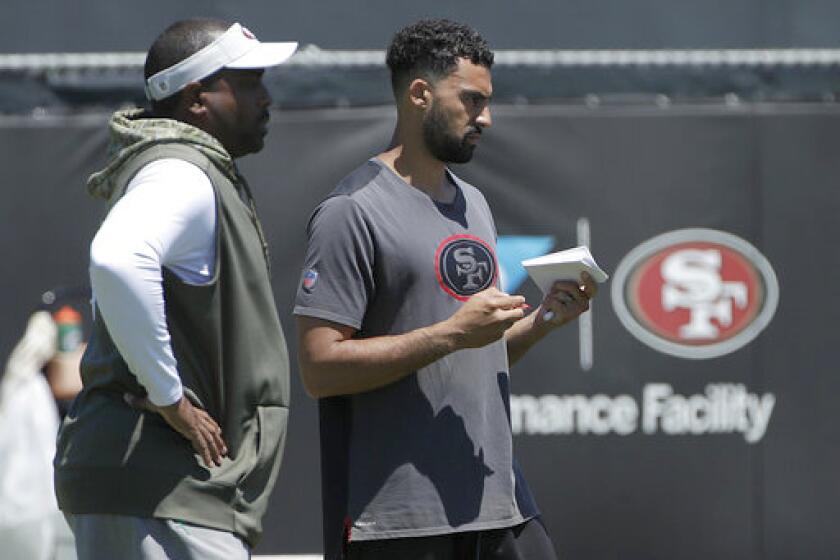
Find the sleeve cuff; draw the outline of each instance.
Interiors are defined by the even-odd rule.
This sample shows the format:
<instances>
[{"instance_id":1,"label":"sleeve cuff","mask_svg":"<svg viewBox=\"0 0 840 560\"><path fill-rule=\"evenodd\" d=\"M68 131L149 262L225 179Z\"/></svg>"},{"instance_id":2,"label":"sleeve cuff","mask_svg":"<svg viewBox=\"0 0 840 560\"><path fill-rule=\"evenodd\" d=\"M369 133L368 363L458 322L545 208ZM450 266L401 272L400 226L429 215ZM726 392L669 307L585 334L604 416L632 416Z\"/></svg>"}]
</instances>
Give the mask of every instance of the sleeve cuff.
<instances>
[{"instance_id":1,"label":"sleeve cuff","mask_svg":"<svg viewBox=\"0 0 840 560\"><path fill-rule=\"evenodd\" d=\"M169 406L178 402L183 397L183 388L180 382L178 382L167 391L149 391L147 389L149 401L156 406L161 407Z\"/></svg>"},{"instance_id":2,"label":"sleeve cuff","mask_svg":"<svg viewBox=\"0 0 840 560\"><path fill-rule=\"evenodd\" d=\"M305 306L298 305L293 310L293 314L299 316L307 316L322 319L351 327L357 330L361 329L361 321L356 319L351 318L341 314L321 309Z\"/></svg>"}]
</instances>

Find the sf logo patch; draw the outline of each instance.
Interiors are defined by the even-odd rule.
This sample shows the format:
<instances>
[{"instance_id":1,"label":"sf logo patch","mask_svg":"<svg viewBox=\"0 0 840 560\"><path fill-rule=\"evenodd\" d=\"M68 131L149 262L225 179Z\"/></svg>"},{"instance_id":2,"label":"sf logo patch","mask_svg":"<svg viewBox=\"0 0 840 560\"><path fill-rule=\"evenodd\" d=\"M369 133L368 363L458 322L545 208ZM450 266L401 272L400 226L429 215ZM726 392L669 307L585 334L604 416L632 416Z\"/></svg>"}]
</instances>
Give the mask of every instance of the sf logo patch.
<instances>
[{"instance_id":1,"label":"sf logo patch","mask_svg":"<svg viewBox=\"0 0 840 560\"><path fill-rule=\"evenodd\" d=\"M643 342L661 352L689 359L713 358L733 352L753 340L771 321L778 302L778 285L774 271L765 257L745 240L721 231L705 229L687 229L666 233L649 240L632 250L617 267L612 288L613 304L619 318L628 330Z\"/></svg>"},{"instance_id":2,"label":"sf logo patch","mask_svg":"<svg viewBox=\"0 0 840 560\"><path fill-rule=\"evenodd\" d=\"M450 236L443 240L436 251L435 263L438 282L444 291L459 300L465 301L471 296L495 284L497 272L497 262L493 251L490 245L482 239L475 236L464 234Z\"/></svg>"}]
</instances>

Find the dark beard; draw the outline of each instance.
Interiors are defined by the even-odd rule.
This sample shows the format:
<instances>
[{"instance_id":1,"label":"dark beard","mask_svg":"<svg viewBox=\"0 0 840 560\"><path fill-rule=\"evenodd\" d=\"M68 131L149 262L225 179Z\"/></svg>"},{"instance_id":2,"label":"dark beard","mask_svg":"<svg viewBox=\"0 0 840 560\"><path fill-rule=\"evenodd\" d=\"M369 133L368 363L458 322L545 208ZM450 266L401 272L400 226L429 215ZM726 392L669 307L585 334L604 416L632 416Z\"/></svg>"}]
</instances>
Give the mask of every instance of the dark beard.
<instances>
[{"instance_id":1,"label":"dark beard","mask_svg":"<svg viewBox=\"0 0 840 560\"><path fill-rule=\"evenodd\" d=\"M471 160L476 145L467 143L467 136L458 137L450 132L444 114L433 105L423 118L423 136L426 147L435 158L446 163L465 163ZM469 132L475 132L472 128Z\"/></svg>"}]
</instances>

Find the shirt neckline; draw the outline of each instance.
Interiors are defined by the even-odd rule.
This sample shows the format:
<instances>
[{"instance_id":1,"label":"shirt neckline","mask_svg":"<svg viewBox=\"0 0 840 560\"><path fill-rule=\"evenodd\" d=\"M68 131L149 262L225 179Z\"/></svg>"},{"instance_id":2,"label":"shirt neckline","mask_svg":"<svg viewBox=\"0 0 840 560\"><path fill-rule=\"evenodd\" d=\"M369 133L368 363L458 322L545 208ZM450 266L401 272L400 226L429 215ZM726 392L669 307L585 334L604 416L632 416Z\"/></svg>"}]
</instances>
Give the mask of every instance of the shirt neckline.
<instances>
[{"instance_id":1,"label":"shirt neckline","mask_svg":"<svg viewBox=\"0 0 840 560\"><path fill-rule=\"evenodd\" d=\"M399 184L412 192L412 196L417 196L432 203L435 206L444 211L450 211L458 207L463 198L462 187L461 189L460 181L449 168L445 168L446 177L455 189L455 196L451 202L443 202L435 199L420 189L408 183L389 166L375 155L369 161L380 168L385 170L387 174Z\"/></svg>"}]
</instances>

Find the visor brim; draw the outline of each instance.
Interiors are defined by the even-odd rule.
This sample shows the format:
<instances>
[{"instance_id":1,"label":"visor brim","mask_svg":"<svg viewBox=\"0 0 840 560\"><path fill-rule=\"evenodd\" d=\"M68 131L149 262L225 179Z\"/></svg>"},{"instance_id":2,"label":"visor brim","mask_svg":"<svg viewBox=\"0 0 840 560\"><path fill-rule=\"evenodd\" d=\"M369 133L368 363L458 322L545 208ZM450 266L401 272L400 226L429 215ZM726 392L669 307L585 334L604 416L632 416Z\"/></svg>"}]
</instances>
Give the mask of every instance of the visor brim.
<instances>
[{"instance_id":1,"label":"visor brim","mask_svg":"<svg viewBox=\"0 0 840 560\"><path fill-rule=\"evenodd\" d=\"M266 68L276 66L286 62L294 54L298 47L298 42L260 42L256 47L237 59L226 64L224 67L232 69L255 69Z\"/></svg>"}]
</instances>

